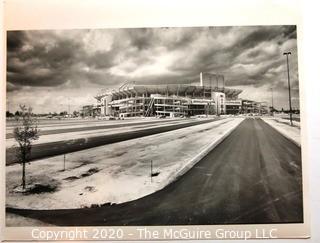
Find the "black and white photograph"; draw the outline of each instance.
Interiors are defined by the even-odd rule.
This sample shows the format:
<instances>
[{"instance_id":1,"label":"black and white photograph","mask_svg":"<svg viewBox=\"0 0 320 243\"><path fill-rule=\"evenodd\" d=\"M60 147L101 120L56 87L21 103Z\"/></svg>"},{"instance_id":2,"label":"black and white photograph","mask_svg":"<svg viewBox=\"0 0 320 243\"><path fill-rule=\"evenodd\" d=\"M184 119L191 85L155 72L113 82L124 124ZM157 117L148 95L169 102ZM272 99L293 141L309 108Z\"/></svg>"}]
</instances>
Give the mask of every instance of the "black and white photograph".
<instances>
[{"instance_id":1,"label":"black and white photograph","mask_svg":"<svg viewBox=\"0 0 320 243\"><path fill-rule=\"evenodd\" d=\"M304 223L299 84L297 25L258 25L252 26L162 27L144 28L114 28L30 30L7 30L6 133L5 200L7 227L29 226L148 226L286 224Z\"/></svg>"}]
</instances>

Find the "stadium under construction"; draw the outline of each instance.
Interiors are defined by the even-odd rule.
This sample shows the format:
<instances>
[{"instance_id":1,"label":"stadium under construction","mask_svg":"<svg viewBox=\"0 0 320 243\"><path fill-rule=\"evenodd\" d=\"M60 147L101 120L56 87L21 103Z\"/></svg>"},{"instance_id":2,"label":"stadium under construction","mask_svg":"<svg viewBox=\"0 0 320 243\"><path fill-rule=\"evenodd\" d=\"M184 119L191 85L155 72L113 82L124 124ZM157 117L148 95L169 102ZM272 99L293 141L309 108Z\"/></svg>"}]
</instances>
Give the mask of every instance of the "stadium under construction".
<instances>
[{"instance_id":1,"label":"stadium under construction","mask_svg":"<svg viewBox=\"0 0 320 243\"><path fill-rule=\"evenodd\" d=\"M225 83L224 76L210 73L200 73L200 78L199 82L188 84L180 84L138 85L133 82L128 82L119 87L117 90L103 90L95 96L97 103L96 110L98 116L131 117L147 117L151 116L170 117L205 115L236 114L245 113L267 113L267 105L263 103L239 99L238 97L242 90L229 88L225 87Z\"/></svg>"}]
</instances>

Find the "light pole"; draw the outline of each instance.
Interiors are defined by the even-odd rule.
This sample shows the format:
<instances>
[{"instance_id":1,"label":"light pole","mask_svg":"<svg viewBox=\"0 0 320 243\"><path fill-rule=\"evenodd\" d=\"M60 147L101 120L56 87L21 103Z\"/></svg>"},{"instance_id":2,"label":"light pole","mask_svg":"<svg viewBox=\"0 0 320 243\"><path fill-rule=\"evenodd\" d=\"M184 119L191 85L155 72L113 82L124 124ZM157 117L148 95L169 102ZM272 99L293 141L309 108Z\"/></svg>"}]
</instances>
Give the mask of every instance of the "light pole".
<instances>
[{"instance_id":1,"label":"light pole","mask_svg":"<svg viewBox=\"0 0 320 243\"><path fill-rule=\"evenodd\" d=\"M289 69L289 61L288 56L291 55L291 52L284 52L283 55L286 55L287 65L287 70L288 80L288 84L289 100L289 108L290 122L291 126L293 126L292 117L292 113L291 98L290 80Z\"/></svg>"},{"instance_id":2,"label":"light pole","mask_svg":"<svg viewBox=\"0 0 320 243\"><path fill-rule=\"evenodd\" d=\"M273 88L271 88L272 102L272 112L271 110L272 116L274 116L274 106L273 93Z\"/></svg>"},{"instance_id":3,"label":"light pole","mask_svg":"<svg viewBox=\"0 0 320 243\"><path fill-rule=\"evenodd\" d=\"M70 97L68 97L68 119L70 116Z\"/></svg>"}]
</instances>

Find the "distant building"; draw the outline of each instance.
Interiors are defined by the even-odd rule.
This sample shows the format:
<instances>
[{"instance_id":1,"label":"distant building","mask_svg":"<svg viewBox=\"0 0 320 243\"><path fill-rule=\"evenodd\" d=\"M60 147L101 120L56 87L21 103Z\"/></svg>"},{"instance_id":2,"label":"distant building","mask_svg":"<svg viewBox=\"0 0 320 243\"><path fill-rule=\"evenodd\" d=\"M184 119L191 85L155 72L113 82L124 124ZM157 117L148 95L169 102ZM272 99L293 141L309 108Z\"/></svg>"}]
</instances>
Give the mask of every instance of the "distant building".
<instances>
[{"instance_id":1,"label":"distant building","mask_svg":"<svg viewBox=\"0 0 320 243\"><path fill-rule=\"evenodd\" d=\"M242 100L240 99L236 99L232 100L226 100L226 113L229 114L240 114L242 110Z\"/></svg>"},{"instance_id":2,"label":"distant building","mask_svg":"<svg viewBox=\"0 0 320 243\"><path fill-rule=\"evenodd\" d=\"M87 106L83 106L81 112L81 116L84 117L95 117L100 115L101 111L100 112L100 107L99 107L92 105L85 105Z\"/></svg>"},{"instance_id":3,"label":"distant building","mask_svg":"<svg viewBox=\"0 0 320 243\"><path fill-rule=\"evenodd\" d=\"M267 102L258 102L250 100L242 100L242 106L241 113L244 114L252 113L253 114L265 114L269 113L269 109L268 104Z\"/></svg>"},{"instance_id":4,"label":"distant building","mask_svg":"<svg viewBox=\"0 0 320 243\"><path fill-rule=\"evenodd\" d=\"M259 111L260 114L269 114L270 112L270 108L268 103L266 102L260 102Z\"/></svg>"},{"instance_id":5,"label":"distant building","mask_svg":"<svg viewBox=\"0 0 320 243\"><path fill-rule=\"evenodd\" d=\"M241 113L243 114L254 113L255 106L255 102L251 100L244 100L246 99L242 100L242 106Z\"/></svg>"},{"instance_id":6,"label":"distant building","mask_svg":"<svg viewBox=\"0 0 320 243\"><path fill-rule=\"evenodd\" d=\"M213 92L212 94L212 98L214 101L216 108L215 110L217 115L222 114L226 114L226 96L224 92ZM228 97L231 98L233 97Z\"/></svg>"}]
</instances>

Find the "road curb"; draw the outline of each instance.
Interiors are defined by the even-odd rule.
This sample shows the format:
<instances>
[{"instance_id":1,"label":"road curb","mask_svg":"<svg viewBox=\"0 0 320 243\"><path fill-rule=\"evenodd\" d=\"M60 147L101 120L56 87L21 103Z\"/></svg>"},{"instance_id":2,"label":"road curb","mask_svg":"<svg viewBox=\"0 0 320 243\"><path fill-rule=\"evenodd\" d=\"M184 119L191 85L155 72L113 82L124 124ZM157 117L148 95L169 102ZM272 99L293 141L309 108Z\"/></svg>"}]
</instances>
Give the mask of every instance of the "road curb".
<instances>
[{"instance_id":1,"label":"road curb","mask_svg":"<svg viewBox=\"0 0 320 243\"><path fill-rule=\"evenodd\" d=\"M186 165L171 174L170 174L168 182L164 187L168 186L170 184L175 181L183 175L188 171L196 164L202 159L218 145L232 133L245 119L242 120L242 121L235 126L227 130L227 132L217 140L216 140L208 145L200 152L194 157L187 162ZM235 119L239 119L241 118L237 118Z\"/></svg>"},{"instance_id":2,"label":"road curb","mask_svg":"<svg viewBox=\"0 0 320 243\"><path fill-rule=\"evenodd\" d=\"M301 144L293 139L293 138L282 132L283 131L278 128L274 126L273 126L267 122L263 119L260 119L272 128L276 130L278 132L283 136L295 144L299 147L301 147Z\"/></svg>"}]
</instances>

